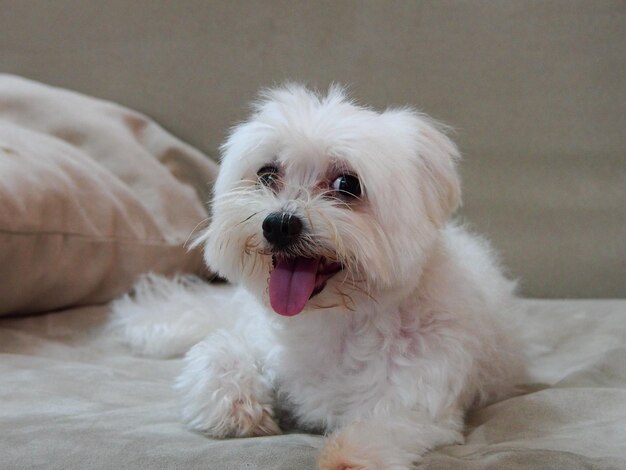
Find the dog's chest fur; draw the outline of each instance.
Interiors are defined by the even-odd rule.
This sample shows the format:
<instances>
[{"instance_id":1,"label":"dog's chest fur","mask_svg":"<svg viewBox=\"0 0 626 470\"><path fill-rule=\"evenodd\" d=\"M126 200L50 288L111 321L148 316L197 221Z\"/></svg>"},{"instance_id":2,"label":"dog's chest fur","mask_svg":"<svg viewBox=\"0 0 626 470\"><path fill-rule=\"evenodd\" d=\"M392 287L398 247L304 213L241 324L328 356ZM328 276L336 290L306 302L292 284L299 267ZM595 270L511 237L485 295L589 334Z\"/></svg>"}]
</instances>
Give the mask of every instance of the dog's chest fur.
<instances>
[{"instance_id":1,"label":"dog's chest fur","mask_svg":"<svg viewBox=\"0 0 626 470\"><path fill-rule=\"evenodd\" d=\"M295 409L291 410L304 425L321 426L331 429L353 419L364 409L372 409L377 405L386 406L396 404L413 405L425 391L424 386L432 372L433 367L432 358L425 356L435 348L438 341L436 323L432 318L424 320L413 310L397 308L384 312L370 312L353 314L325 312L321 314L306 316L285 324L279 333L282 346L276 366L279 392L286 395Z\"/></svg>"}]
</instances>

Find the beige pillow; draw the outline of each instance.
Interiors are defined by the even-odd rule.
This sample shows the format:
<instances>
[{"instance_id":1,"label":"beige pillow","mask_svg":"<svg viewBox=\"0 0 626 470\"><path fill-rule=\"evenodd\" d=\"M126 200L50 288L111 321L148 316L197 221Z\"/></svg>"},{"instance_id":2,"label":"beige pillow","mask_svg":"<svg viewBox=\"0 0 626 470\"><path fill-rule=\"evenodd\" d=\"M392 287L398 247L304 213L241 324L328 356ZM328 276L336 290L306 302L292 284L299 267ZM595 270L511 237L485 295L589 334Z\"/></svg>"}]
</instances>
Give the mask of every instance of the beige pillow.
<instances>
[{"instance_id":1,"label":"beige pillow","mask_svg":"<svg viewBox=\"0 0 626 470\"><path fill-rule=\"evenodd\" d=\"M194 230L208 220L205 205L218 166L199 152L176 139L142 115L113 104L15 77L0 74L0 314L30 313L48 311L72 306L106 302L130 288L137 276L147 271L169 274L180 272L206 274L199 251L187 251L184 246Z\"/></svg>"}]
</instances>

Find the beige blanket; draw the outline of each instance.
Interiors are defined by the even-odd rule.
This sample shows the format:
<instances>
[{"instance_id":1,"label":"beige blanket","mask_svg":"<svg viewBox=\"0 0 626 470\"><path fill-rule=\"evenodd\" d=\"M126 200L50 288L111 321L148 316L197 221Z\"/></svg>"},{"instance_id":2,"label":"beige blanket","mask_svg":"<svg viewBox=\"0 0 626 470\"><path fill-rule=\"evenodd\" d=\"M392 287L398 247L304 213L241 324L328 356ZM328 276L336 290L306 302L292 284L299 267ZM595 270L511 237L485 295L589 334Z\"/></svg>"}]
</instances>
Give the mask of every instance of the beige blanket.
<instances>
[{"instance_id":1,"label":"beige blanket","mask_svg":"<svg viewBox=\"0 0 626 470\"><path fill-rule=\"evenodd\" d=\"M0 320L0 468L85 469L89 468L214 469L312 469L322 437L296 433L275 437L214 441L185 430L179 422L177 402L170 386L181 365L180 360L157 360L134 357L123 347L116 344L102 328L108 317L107 307L90 307L37 317ZM528 394L496 404L468 415L465 444L440 448L427 456L420 469L626 469L626 300L527 301L524 326L535 381Z\"/></svg>"}]
</instances>

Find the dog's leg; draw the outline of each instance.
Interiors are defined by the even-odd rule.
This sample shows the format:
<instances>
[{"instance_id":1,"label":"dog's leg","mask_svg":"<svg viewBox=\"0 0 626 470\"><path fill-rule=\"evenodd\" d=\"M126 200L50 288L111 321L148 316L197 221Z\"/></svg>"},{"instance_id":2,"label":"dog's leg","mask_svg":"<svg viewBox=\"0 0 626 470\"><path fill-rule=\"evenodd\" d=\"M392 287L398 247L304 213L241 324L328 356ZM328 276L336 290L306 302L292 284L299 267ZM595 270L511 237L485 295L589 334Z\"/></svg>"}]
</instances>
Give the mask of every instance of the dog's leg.
<instances>
[{"instance_id":1,"label":"dog's leg","mask_svg":"<svg viewBox=\"0 0 626 470\"><path fill-rule=\"evenodd\" d=\"M184 369L176 382L176 388L182 396L183 408L182 413L184 421L189 428L215 438L240 437L280 434L280 429L274 419L272 404L274 396L270 381L263 373L262 356L243 337L221 329L193 347L186 356Z\"/></svg>"},{"instance_id":2,"label":"dog's leg","mask_svg":"<svg viewBox=\"0 0 626 470\"><path fill-rule=\"evenodd\" d=\"M376 415L356 421L336 431L328 437L319 459L320 470L404 470L413 468L427 451L437 446L463 442L462 429L462 413L458 411L446 414L443 418L434 420L425 412L406 409L397 411L387 415Z\"/></svg>"}]
</instances>

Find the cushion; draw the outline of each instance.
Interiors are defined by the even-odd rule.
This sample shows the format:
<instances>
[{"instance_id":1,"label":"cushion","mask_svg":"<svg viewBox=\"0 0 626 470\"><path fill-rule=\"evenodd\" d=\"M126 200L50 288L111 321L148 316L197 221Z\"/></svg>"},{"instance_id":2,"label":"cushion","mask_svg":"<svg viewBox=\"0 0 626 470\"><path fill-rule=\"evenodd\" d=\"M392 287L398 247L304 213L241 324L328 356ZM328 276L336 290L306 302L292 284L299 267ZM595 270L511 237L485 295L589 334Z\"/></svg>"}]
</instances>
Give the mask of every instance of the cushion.
<instances>
[{"instance_id":1,"label":"cushion","mask_svg":"<svg viewBox=\"0 0 626 470\"><path fill-rule=\"evenodd\" d=\"M197 250L188 252L185 245L194 230L207 221L207 210L204 205L218 166L198 151L179 141L142 115L110 103L11 76L0 75L0 248L0 314L12 314L44 312L70 306L103 303L128 290L139 274L148 271L170 274L177 272L206 274L201 255Z\"/></svg>"}]
</instances>

